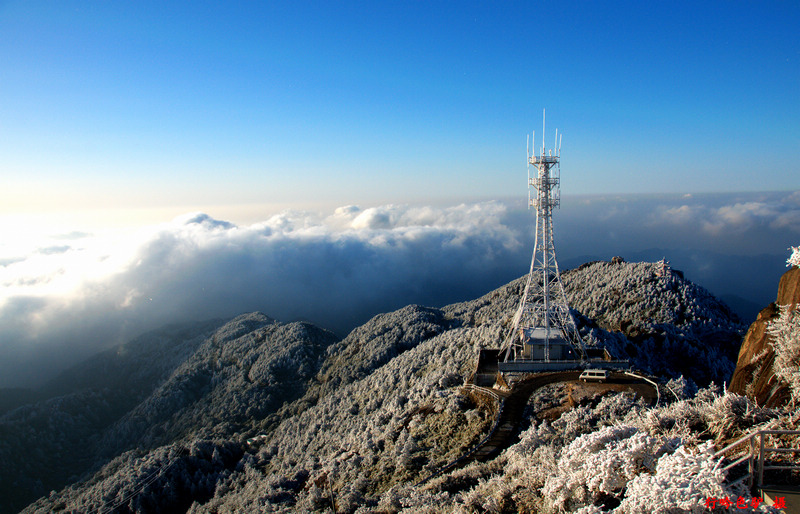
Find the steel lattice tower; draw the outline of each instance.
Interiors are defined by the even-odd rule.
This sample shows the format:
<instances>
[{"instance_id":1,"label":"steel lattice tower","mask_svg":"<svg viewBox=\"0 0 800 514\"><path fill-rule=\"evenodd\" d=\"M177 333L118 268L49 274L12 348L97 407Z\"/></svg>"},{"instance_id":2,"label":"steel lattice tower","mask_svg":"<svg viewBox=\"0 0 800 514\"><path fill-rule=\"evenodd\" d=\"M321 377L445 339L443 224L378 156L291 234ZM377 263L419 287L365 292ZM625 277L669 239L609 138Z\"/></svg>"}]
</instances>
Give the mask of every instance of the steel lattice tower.
<instances>
[{"instance_id":1,"label":"steel lattice tower","mask_svg":"<svg viewBox=\"0 0 800 514\"><path fill-rule=\"evenodd\" d=\"M501 357L504 361L551 360L552 349L557 345L559 352L553 357L557 360L576 359L585 360L583 344L570 311L564 288L560 278L553 240L552 212L560 203L560 140L556 130L555 149L547 152L543 141L540 156L528 150L528 169L529 207L536 208L536 224L535 241L530 270L520 304L513 319L513 324L504 345L505 355Z\"/></svg>"}]
</instances>

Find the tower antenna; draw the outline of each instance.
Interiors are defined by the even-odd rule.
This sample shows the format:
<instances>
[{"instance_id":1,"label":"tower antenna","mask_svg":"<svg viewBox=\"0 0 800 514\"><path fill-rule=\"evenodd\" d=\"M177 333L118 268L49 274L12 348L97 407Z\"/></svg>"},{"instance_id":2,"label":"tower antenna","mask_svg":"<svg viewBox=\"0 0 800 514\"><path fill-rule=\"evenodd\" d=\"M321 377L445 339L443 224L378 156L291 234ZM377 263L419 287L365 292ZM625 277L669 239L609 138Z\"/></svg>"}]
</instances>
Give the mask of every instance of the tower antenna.
<instances>
[{"instance_id":1,"label":"tower antenna","mask_svg":"<svg viewBox=\"0 0 800 514\"><path fill-rule=\"evenodd\" d=\"M542 133L543 141L541 155L544 156L545 152L545 109L543 109L543 129Z\"/></svg>"},{"instance_id":2,"label":"tower antenna","mask_svg":"<svg viewBox=\"0 0 800 514\"><path fill-rule=\"evenodd\" d=\"M529 145L530 135L529 137L526 133L526 157L530 158L530 152Z\"/></svg>"},{"instance_id":3,"label":"tower antenna","mask_svg":"<svg viewBox=\"0 0 800 514\"><path fill-rule=\"evenodd\" d=\"M545 113L543 109L543 142L541 155L531 155L528 148L528 180L529 206L536 209L535 241L530 270L519 306L513 318L512 326L500 351L499 371L512 373L536 370L563 369L565 361L584 362L587 354L570 310L558 268L553 241L552 213L560 204L560 143L562 135L555 131L555 147L548 153L545 144Z\"/></svg>"}]
</instances>

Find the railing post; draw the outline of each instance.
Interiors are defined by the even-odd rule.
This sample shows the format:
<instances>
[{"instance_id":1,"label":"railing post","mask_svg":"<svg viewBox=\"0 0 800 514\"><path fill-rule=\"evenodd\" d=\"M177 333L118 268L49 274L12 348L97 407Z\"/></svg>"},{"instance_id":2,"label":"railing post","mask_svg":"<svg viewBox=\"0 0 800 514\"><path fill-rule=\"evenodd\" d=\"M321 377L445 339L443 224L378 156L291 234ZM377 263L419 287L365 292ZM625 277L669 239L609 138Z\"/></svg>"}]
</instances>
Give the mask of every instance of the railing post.
<instances>
[{"instance_id":1,"label":"railing post","mask_svg":"<svg viewBox=\"0 0 800 514\"><path fill-rule=\"evenodd\" d=\"M765 435L763 431L759 431L760 438L759 461L759 468L758 487L763 487L764 458L764 437Z\"/></svg>"},{"instance_id":2,"label":"railing post","mask_svg":"<svg viewBox=\"0 0 800 514\"><path fill-rule=\"evenodd\" d=\"M754 433L749 439L749 448L748 471L749 476L748 481L748 487L752 490L754 483L754 477L755 469L754 465L755 443L754 439L755 435Z\"/></svg>"}]
</instances>

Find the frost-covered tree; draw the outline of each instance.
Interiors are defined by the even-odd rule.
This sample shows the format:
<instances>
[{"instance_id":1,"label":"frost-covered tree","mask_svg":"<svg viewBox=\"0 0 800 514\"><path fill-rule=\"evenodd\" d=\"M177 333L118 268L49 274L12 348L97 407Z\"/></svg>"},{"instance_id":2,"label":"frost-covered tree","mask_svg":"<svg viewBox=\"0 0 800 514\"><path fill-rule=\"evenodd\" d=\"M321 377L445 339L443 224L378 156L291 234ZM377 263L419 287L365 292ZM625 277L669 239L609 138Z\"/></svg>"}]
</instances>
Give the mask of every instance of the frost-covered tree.
<instances>
[{"instance_id":1,"label":"frost-covered tree","mask_svg":"<svg viewBox=\"0 0 800 514\"><path fill-rule=\"evenodd\" d=\"M787 260L787 267L793 266L800 267L800 246L796 247L791 247L792 254L790 256Z\"/></svg>"},{"instance_id":2,"label":"frost-covered tree","mask_svg":"<svg viewBox=\"0 0 800 514\"><path fill-rule=\"evenodd\" d=\"M768 324L767 332L771 335L770 342L775 351L775 358L773 369L775 374L789 385L793 405L800 403L800 311L789 306L781 306L780 315Z\"/></svg>"}]
</instances>

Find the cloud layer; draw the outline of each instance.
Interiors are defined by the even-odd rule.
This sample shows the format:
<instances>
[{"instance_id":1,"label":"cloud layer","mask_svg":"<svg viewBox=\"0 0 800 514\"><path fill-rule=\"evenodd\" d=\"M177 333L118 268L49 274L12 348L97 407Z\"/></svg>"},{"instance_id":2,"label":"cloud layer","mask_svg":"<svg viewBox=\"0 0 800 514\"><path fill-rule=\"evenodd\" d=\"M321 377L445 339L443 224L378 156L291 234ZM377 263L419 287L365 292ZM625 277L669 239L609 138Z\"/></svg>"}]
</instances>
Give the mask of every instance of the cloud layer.
<instances>
[{"instance_id":1,"label":"cloud layer","mask_svg":"<svg viewBox=\"0 0 800 514\"><path fill-rule=\"evenodd\" d=\"M327 214L287 211L249 226L239 226L202 213L190 213L161 225L126 232L95 235L75 232L24 247L6 247L0 257L0 386L35 383L41 377L95 351L167 323L230 316L255 309L282 320L306 319L342 334L373 315L412 303L440 305L477 296L527 272L532 246L534 214L517 202L487 202L446 207L391 205L363 209L351 205ZM764 253L775 268L750 273L768 294L775 294L774 275L784 268L788 245L800 243L800 192L765 195L685 197L590 197L566 199L555 217L556 246L562 268L578 265L588 258L635 257L669 258L692 279L720 294L709 282L717 281L752 298L745 280L728 275ZM728 282L722 281L707 269L718 270Z\"/></svg>"},{"instance_id":2,"label":"cloud layer","mask_svg":"<svg viewBox=\"0 0 800 514\"><path fill-rule=\"evenodd\" d=\"M19 374L27 360L38 364L49 355L52 368L64 359L84 354L169 322L229 316L256 309L282 320L307 319L343 334L372 315L411 303L441 304L480 294L519 273L516 264L526 251L518 234L503 221L508 208L496 202L444 208L387 206L365 209L343 206L330 215L288 211L251 226L237 226L202 213L187 214L163 225L120 235L76 238L60 245L35 248L28 255L4 257L2 271L3 296L0 302L0 352L18 365L1 371L6 385L26 379Z\"/></svg>"}]
</instances>

